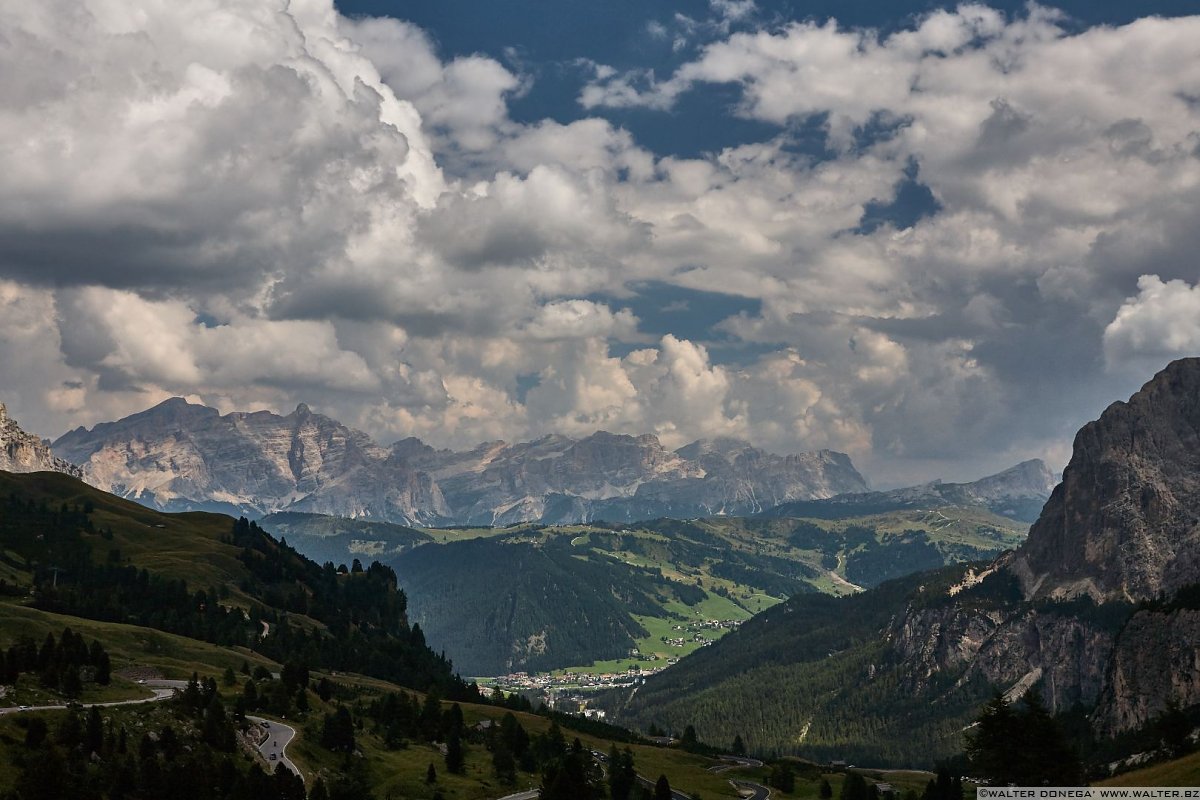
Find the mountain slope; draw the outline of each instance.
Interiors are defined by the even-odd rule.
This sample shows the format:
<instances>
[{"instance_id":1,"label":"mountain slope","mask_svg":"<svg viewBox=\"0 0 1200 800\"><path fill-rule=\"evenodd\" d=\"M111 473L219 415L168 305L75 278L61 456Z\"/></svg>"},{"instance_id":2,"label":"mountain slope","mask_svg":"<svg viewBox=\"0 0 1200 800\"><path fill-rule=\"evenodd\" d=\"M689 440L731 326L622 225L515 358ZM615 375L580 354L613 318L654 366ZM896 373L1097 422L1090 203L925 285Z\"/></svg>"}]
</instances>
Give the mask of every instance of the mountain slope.
<instances>
[{"instance_id":1,"label":"mountain slope","mask_svg":"<svg viewBox=\"0 0 1200 800\"><path fill-rule=\"evenodd\" d=\"M824 499L783 503L764 512L766 516L802 516L828 518L839 518L897 510L949 506L972 506L985 508L996 514L1020 521L1033 522L1056 485L1055 476L1040 459L1032 459L993 475L968 483L945 483L938 481L917 486L885 491L842 494Z\"/></svg>"},{"instance_id":2,"label":"mountain slope","mask_svg":"<svg viewBox=\"0 0 1200 800\"><path fill-rule=\"evenodd\" d=\"M80 477L81 470L69 462L55 456L48 445L36 436L25 432L8 414L6 406L0 402L0 470L17 473L23 473L43 471L53 471Z\"/></svg>"},{"instance_id":3,"label":"mountain slope","mask_svg":"<svg viewBox=\"0 0 1200 800\"><path fill-rule=\"evenodd\" d=\"M846 455L829 451L778 456L733 440L698 442L672 453L653 435L631 436L598 432L579 440L555 435L524 443L491 442L465 452L436 450L410 438L384 449L357 431L301 406L285 417L266 412L226 414L176 398L119 421L71 431L54 443L57 454L82 466L85 479L103 489L164 510L204 509L259 516L278 511L309 512L414 525L501 525L524 522L565 523L601 519L627 521L650 518L750 514L784 501L828 497L842 492L866 490L866 484Z\"/></svg>"},{"instance_id":4,"label":"mountain slope","mask_svg":"<svg viewBox=\"0 0 1200 800\"><path fill-rule=\"evenodd\" d=\"M1186 709L1200 706L1200 550L1184 502L1200 483L1200 464L1194 456L1199 414L1200 358L1173 362L1125 404L1116 404L1081 431L1063 482L1019 550L965 572L957 567L910 577L855 597L829 601L800 595L756 618L718 644L649 679L633 697L613 698L612 707L628 724L695 725L702 738L731 728L743 731L756 748L830 756L838 752L860 760L924 763L955 754L962 746L961 729L991 691L1039 688L1051 710L1084 709L1093 737L1102 740L1146 726L1171 703ZM845 644L799 643L825 618L835 620ZM855 607L877 608L875 616L856 618ZM817 603L834 603L841 611L825 614ZM1166 599L1147 600L1149 593L1161 591Z\"/></svg>"},{"instance_id":5,"label":"mountain slope","mask_svg":"<svg viewBox=\"0 0 1200 800\"><path fill-rule=\"evenodd\" d=\"M595 662L607 662L587 671L612 671L618 658L650 671L697 648L758 611L799 592L845 593L914 571L955 562L988 558L1022 541L1023 527L982 510L946 508L933 512L906 511L842 521L720 517L696 520L659 520L626 524L599 523L556 527L525 525L502 529L430 531L438 542L399 552L385 552L382 540L297 536L271 522L294 515L272 515L262 523L311 557L347 564L367 547L378 548L380 559L396 569L400 582L412 596L411 613L436 648L445 650L461 668L475 675L588 667ZM300 515L310 526L375 525Z\"/></svg>"},{"instance_id":6,"label":"mountain slope","mask_svg":"<svg viewBox=\"0 0 1200 800\"><path fill-rule=\"evenodd\" d=\"M260 522L261 527L279 538L286 538L291 546L318 563L351 564L354 559L388 561L408 549L430 541L430 535L417 529L391 523L297 512L277 512L264 517Z\"/></svg>"},{"instance_id":7,"label":"mountain slope","mask_svg":"<svg viewBox=\"0 0 1200 800\"><path fill-rule=\"evenodd\" d=\"M390 569L374 563L366 570L341 574L318 565L270 537L252 523L210 513L164 514L100 491L66 475L51 473L15 474L0 472L0 553L5 582L38 609L103 621L136 624L220 645L250 647L277 662L301 657L313 666L357 670L420 688L438 686L446 695L467 691L446 662L427 649L422 635L407 622L407 600Z\"/></svg>"}]
</instances>

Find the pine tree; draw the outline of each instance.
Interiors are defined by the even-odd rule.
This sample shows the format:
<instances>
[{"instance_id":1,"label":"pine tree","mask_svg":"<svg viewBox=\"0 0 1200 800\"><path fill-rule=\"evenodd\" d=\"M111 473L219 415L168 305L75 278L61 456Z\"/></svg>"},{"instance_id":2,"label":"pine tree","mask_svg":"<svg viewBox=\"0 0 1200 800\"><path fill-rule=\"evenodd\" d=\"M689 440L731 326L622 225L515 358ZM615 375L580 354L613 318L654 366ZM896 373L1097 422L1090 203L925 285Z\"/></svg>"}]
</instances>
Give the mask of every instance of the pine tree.
<instances>
[{"instance_id":1,"label":"pine tree","mask_svg":"<svg viewBox=\"0 0 1200 800\"><path fill-rule=\"evenodd\" d=\"M456 774L461 774L464 770L465 758L463 745L459 731L451 731L447 741L447 750L445 758L446 767L449 772Z\"/></svg>"},{"instance_id":2,"label":"pine tree","mask_svg":"<svg viewBox=\"0 0 1200 800\"><path fill-rule=\"evenodd\" d=\"M427 769L425 780L426 784L432 785L437 782L437 773L434 764L430 762Z\"/></svg>"},{"instance_id":3,"label":"pine tree","mask_svg":"<svg viewBox=\"0 0 1200 800\"><path fill-rule=\"evenodd\" d=\"M512 753L505 742L499 740L493 752L492 762L494 772L498 780L506 784L513 784L516 779L516 763Z\"/></svg>"},{"instance_id":4,"label":"pine tree","mask_svg":"<svg viewBox=\"0 0 1200 800\"><path fill-rule=\"evenodd\" d=\"M653 796L654 800L673 800L672 791L668 780L665 775L660 775L655 785Z\"/></svg>"},{"instance_id":5,"label":"pine tree","mask_svg":"<svg viewBox=\"0 0 1200 800\"><path fill-rule=\"evenodd\" d=\"M863 776L856 772L848 772L843 783L840 795L840 800L870 800L871 793Z\"/></svg>"},{"instance_id":6,"label":"pine tree","mask_svg":"<svg viewBox=\"0 0 1200 800\"><path fill-rule=\"evenodd\" d=\"M731 752L734 756L743 757L746 755L746 749L742 738L740 734L736 735L731 748Z\"/></svg>"},{"instance_id":7,"label":"pine tree","mask_svg":"<svg viewBox=\"0 0 1200 800\"><path fill-rule=\"evenodd\" d=\"M1167 707L1155 721L1154 725L1164 747L1173 758L1178 758L1188 753L1191 748L1190 735L1192 726L1187 714L1182 711L1177 703L1173 700L1168 702Z\"/></svg>"}]
</instances>

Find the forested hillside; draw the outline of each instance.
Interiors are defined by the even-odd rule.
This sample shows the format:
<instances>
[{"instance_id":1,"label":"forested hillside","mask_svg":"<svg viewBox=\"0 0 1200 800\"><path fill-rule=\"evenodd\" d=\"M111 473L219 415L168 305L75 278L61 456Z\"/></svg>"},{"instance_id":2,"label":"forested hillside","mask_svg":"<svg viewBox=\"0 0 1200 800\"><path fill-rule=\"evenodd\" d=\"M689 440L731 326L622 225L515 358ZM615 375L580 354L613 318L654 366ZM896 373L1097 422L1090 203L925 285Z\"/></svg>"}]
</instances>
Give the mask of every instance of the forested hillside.
<instances>
[{"instance_id":1,"label":"forested hillside","mask_svg":"<svg viewBox=\"0 0 1200 800\"><path fill-rule=\"evenodd\" d=\"M0 474L0 548L4 570L0 575L8 593L26 594L35 608L97 620L131 623L223 645L250 646L276 660L301 659L314 666L350 668L420 688L435 686L448 695L465 695L467 687L452 675L451 663L429 651L421 631L408 625L406 595L398 589L392 569L379 564L340 572L331 565L322 567L264 533L255 523L207 513L162 514L94 489L73 478L56 473Z\"/></svg>"},{"instance_id":2,"label":"forested hillside","mask_svg":"<svg viewBox=\"0 0 1200 800\"><path fill-rule=\"evenodd\" d=\"M928 764L961 751L960 731L990 690L986 685L941 698L937 686L925 694L903 690L882 633L908 603L962 575L963 567L957 566L888 582L868 592L839 598L813 594L799 595L756 616L734 633L649 680L630 697L629 692L612 693L605 702L622 722L645 730L652 725L678 732L692 724L701 739L724 744L738 734L753 753L801 754L817 760L838 758L878 765Z\"/></svg>"}]
</instances>

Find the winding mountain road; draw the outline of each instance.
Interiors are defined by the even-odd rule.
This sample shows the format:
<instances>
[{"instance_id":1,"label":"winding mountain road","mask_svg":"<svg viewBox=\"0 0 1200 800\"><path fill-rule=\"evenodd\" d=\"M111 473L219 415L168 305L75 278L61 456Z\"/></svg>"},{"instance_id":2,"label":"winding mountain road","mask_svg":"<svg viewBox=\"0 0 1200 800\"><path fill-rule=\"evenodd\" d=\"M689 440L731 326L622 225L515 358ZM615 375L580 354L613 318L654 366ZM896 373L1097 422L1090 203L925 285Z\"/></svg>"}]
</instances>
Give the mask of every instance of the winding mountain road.
<instances>
[{"instance_id":1,"label":"winding mountain road","mask_svg":"<svg viewBox=\"0 0 1200 800\"><path fill-rule=\"evenodd\" d=\"M296 733L294 728L276 720L269 720L255 716L247 715L246 719L259 725L267 734L266 738L257 748L264 758L272 767L277 763L281 763L291 772L304 780L304 776L298 768L286 755L286 748L295 737Z\"/></svg>"},{"instance_id":2,"label":"winding mountain road","mask_svg":"<svg viewBox=\"0 0 1200 800\"><path fill-rule=\"evenodd\" d=\"M731 780L730 782L739 791L744 790L753 792L753 794L746 796L747 800L769 800L771 793L770 789L757 783L746 781Z\"/></svg>"},{"instance_id":3,"label":"winding mountain road","mask_svg":"<svg viewBox=\"0 0 1200 800\"><path fill-rule=\"evenodd\" d=\"M179 680L147 680L142 683L154 693L151 697L133 699L129 700L80 704L82 708L103 708L157 702L171 698L177 689L181 690L186 687L187 682ZM66 710L69 706L65 704L55 704L51 705L4 707L0 707L0 715L53 710Z\"/></svg>"}]
</instances>

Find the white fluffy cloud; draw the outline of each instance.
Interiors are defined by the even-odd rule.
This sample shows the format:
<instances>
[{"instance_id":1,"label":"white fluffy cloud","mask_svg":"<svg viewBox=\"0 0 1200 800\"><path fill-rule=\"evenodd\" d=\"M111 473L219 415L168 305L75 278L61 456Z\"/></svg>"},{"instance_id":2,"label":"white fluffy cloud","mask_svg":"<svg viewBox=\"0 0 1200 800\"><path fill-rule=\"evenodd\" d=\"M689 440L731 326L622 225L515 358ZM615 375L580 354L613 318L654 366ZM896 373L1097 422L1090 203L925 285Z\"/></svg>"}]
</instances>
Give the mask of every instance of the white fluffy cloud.
<instances>
[{"instance_id":1,"label":"white fluffy cloud","mask_svg":"<svg viewBox=\"0 0 1200 800\"><path fill-rule=\"evenodd\" d=\"M701 436L737 435L784 451L825 446L849 451L883 482L966 476L1032 455L1053 453L1081 420L1133 381L1120 375L1200 349L1196 212L1200 199L1200 18L1152 19L1070 33L1055 12L1036 6L1014 19L978 4L933 13L890 35L801 22L759 29L751 0L711 0L703 49L665 79L598 66L580 101L597 114L572 121L514 122L508 108L531 79L482 54L443 59L427 32L401 20L341 18L329 0L186 0L182 2L18 2L0 22L0 360L4 398L29 426L46 433L136 410L174 393L233 408L287 408L302 400L385 438L418 434L442 446L560 432L655 432L673 446ZM778 134L702 156L655 154L600 115L610 106L666 107L714 82L740 87L739 114L779 126ZM645 285L707 291L745 299L761 310L714 318L712 332L665 332L633 304ZM912 222L859 226L868 210L887 206L914 174L936 201L938 212ZM824 119L826 155L796 147L795 126ZM693 43L699 23L682 17L654 30Z\"/></svg>"},{"instance_id":2,"label":"white fluffy cloud","mask_svg":"<svg viewBox=\"0 0 1200 800\"><path fill-rule=\"evenodd\" d=\"M1145 367L1145 362L1155 365L1171 359L1200 353L1200 284L1192 285L1182 280L1163 281L1156 275L1145 275L1138 279L1138 294L1125 300L1104 332L1105 353L1112 367Z\"/></svg>"}]
</instances>

